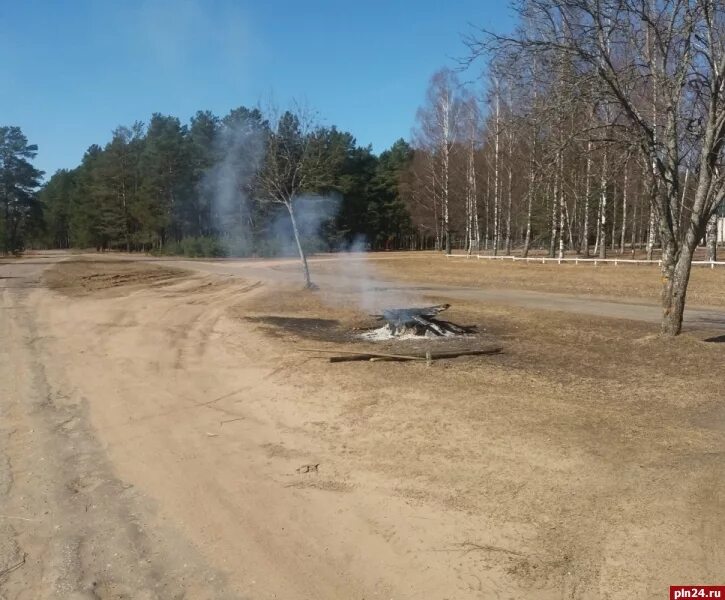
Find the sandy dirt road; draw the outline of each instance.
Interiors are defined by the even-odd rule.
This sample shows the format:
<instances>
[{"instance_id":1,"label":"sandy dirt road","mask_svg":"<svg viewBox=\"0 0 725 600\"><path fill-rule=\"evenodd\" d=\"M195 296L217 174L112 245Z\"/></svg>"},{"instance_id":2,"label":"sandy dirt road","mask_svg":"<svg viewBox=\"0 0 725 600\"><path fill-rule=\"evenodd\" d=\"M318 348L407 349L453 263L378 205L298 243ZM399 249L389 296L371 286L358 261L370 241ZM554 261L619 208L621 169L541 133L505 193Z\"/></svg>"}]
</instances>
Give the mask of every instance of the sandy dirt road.
<instances>
[{"instance_id":1,"label":"sandy dirt road","mask_svg":"<svg viewBox=\"0 0 725 600\"><path fill-rule=\"evenodd\" d=\"M297 349L312 342L253 325L246 317L284 313L345 318L345 308L316 305L285 284L297 274L284 262L257 266L181 261L88 263L63 256L13 261L0 265L2 346L0 350L0 598L203 598L366 599L660 598L669 582L714 582L722 572L725 513L721 459L725 450L725 414L699 373L719 360L719 348L695 343L659 352L646 338L647 325L594 325L579 319L572 327L578 363L556 339L549 348L536 322L526 322L532 342L511 340L501 362L444 364L432 370L418 365L361 365L337 370ZM626 330L631 335L610 367L584 339L608 340ZM550 354L557 347L561 362L548 371L536 356ZM403 295L436 293L430 286L403 285ZM327 285L343 285L337 270L324 276ZM468 305L474 318L476 298L454 289ZM585 367L600 361L603 372L593 376ZM648 355L639 364L633 352L639 347ZM178 272L169 267L194 267L195 273ZM572 317L552 317L552 327ZM359 279L347 266L343 277Z\"/></svg>"},{"instance_id":2,"label":"sandy dirt road","mask_svg":"<svg viewBox=\"0 0 725 600\"><path fill-rule=\"evenodd\" d=\"M50 261L43 259L0 266L1 301L0 306L0 417L0 597L9 599L64 598L114 598L231 597L219 572L207 568L190 545L154 518L154 507L134 490L134 486L117 478L103 443L95 435L88 414L88 399L84 392L74 386L64 365L70 363L85 364L84 354L91 349L67 345L40 317L47 294L40 277ZM105 384L112 385L115 365L105 365L109 372L97 374ZM61 316L67 307L56 306Z\"/></svg>"},{"instance_id":3,"label":"sandy dirt road","mask_svg":"<svg viewBox=\"0 0 725 600\"><path fill-rule=\"evenodd\" d=\"M437 518L372 489L357 498L349 493L355 486L329 465L307 468L322 461L324 455L308 434L295 433L300 426L324 427L327 400L341 401L339 391L330 390L316 399L321 415L316 421L313 407L295 407L301 386L275 376L301 361L288 359L259 336L224 321L229 302L254 291L255 284L189 278L164 286L162 295L144 288L132 297L65 300L43 288L40 273L54 258L3 265L2 355L4 464L2 525L5 530L0 566L0 589L6 598L415 598L421 585L434 597L442 598L461 585L456 574L438 561L418 560L412 548L402 548L389 538L395 523L405 523L406 536L416 540ZM411 574L423 572L422 578L412 582Z\"/></svg>"}]
</instances>

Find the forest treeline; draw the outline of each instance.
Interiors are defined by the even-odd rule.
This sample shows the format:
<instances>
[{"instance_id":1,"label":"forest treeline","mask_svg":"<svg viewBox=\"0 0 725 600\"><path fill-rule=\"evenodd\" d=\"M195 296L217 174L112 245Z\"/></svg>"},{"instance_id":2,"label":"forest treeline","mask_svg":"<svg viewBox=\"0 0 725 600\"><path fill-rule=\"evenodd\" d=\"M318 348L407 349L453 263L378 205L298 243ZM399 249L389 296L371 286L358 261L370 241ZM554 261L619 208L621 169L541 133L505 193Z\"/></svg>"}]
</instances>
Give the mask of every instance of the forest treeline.
<instances>
[{"instance_id":1,"label":"forest treeline","mask_svg":"<svg viewBox=\"0 0 725 600\"><path fill-rule=\"evenodd\" d=\"M148 122L118 127L105 145L91 145L78 168L56 172L39 192L40 217L31 229L33 245L153 251L194 255L272 255L286 250L291 231L280 216L284 211L260 175L271 162L270 141L279 135L279 125L288 122L299 147L317 147L303 159L318 170L297 193L335 199L324 218L313 220L318 227L304 233L306 249L331 251L347 247L356 239L364 239L369 249L461 249L506 254L542 249L551 256L569 253L606 255L644 249L649 257L659 246L659 224L647 190L650 167L627 139L614 137L618 125L606 124L602 108L570 81L551 77L553 65L534 60L525 68L510 53L492 58L485 87L462 85L456 72L445 68L433 74L409 143L401 139L378 156L370 148L358 145L353 135L333 127L316 126L303 111L289 111L276 118L265 117L259 109L237 108L222 118L201 110L185 125L177 117L154 114ZM683 202L691 201L697 183L686 166L681 169ZM716 231L714 219L708 235L713 242Z\"/></svg>"},{"instance_id":2,"label":"forest treeline","mask_svg":"<svg viewBox=\"0 0 725 600\"><path fill-rule=\"evenodd\" d=\"M659 246L659 223L648 193L649 166L626 137L615 138L619 124L607 124L605 111L581 82L576 86L566 65L547 63L542 56L525 64L510 52L495 55L490 62L486 86L462 85L455 70L444 68L432 76L409 143L401 139L379 155L336 126L322 127L303 109L265 116L259 109L236 108L223 117L199 110L186 125L177 117L154 113L149 122L117 127L105 145L91 145L77 168L58 170L40 190L25 239L37 247L117 249L211 256L273 255L291 250L288 218L265 174L275 162L272 140L287 139L304 149L305 156L289 157L293 166L316 171L294 191L301 196L333 199L302 231L306 250L335 251L363 238L368 249L461 249L506 254L542 249L552 256L574 252L581 255L631 252L641 247L650 257ZM686 165L681 170L683 202L692 201L696 183ZM708 238L714 242L717 227L713 219ZM22 241L17 233L10 246Z\"/></svg>"},{"instance_id":3,"label":"forest treeline","mask_svg":"<svg viewBox=\"0 0 725 600\"><path fill-rule=\"evenodd\" d=\"M516 249L526 254L531 247L544 248L549 254L623 252L639 246L651 252L657 245L657 226L644 187L642 166L628 149L610 147L605 164L602 144L586 132L591 115L571 101L564 117L552 113L551 99L541 85L501 68L485 91L462 86L455 72L446 68L433 75L410 143L400 139L380 155L358 145L353 135L333 127L314 127L304 131L298 115L290 111L277 120L297 122L295 136L309 138L320 147L316 160L321 171L301 193L334 198L333 208L314 231L304 232L308 250L338 250L363 237L369 249L453 248L509 254ZM274 255L286 250L291 231L255 175L263 166L272 126L259 110L241 107L221 118L201 110L186 124L174 117L154 113L147 126L140 122L115 129L106 145L91 145L77 168L57 170L40 190L23 241L43 247L115 249L213 256ZM22 243L18 231L9 246ZM11 205L3 214L12 221Z\"/></svg>"},{"instance_id":4,"label":"forest treeline","mask_svg":"<svg viewBox=\"0 0 725 600\"><path fill-rule=\"evenodd\" d=\"M55 172L38 195L45 219L42 240L47 246L168 252L192 255L274 255L283 251L292 233L277 191L290 186L303 212L299 219L306 249L331 251L348 246L354 239L364 238L371 249L400 247L411 231L410 218L399 192L398 179L411 160L412 150L402 139L377 157L369 147L360 147L351 133L314 124L306 110L287 111L272 120L257 109L239 108L220 118L208 111L198 111L187 125L174 116L154 114L146 126L140 121L129 127L118 127L104 146L91 145L78 168Z\"/></svg>"}]
</instances>

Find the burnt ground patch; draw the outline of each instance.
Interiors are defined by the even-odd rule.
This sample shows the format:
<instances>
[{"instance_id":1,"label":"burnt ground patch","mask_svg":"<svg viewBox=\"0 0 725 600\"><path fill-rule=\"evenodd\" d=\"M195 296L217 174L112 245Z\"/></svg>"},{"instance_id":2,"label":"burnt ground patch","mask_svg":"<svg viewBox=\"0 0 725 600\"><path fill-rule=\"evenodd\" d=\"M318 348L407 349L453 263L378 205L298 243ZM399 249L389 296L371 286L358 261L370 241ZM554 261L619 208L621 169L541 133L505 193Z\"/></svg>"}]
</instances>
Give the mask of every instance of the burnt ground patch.
<instances>
[{"instance_id":1,"label":"burnt ground patch","mask_svg":"<svg viewBox=\"0 0 725 600\"><path fill-rule=\"evenodd\" d=\"M291 336L300 339L346 344L338 348L342 351L351 350L375 353L379 352L423 355L427 352L460 352L490 349L501 345L500 339L493 335L477 333L447 337L443 336L420 336L404 338L394 338L382 341L372 341L361 338L359 334L377 327L349 327L340 321L335 319L263 315L243 317L246 321L260 325L263 332L277 338L286 338Z\"/></svg>"},{"instance_id":2,"label":"burnt ground patch","mask_svg":"<svg viewBox=\"0 0 725 600\"><path fill-rule=\"evenodd\" d=\"M333 319L298 317L263 315L261 316L250 316L243 318L247 321L262 325L262 329L268 334L278 337L284 337L290 334L302 338L333 342L348 342L354 340L354 333L344 328L339 320Z\"/></svg>"}]
</instances>

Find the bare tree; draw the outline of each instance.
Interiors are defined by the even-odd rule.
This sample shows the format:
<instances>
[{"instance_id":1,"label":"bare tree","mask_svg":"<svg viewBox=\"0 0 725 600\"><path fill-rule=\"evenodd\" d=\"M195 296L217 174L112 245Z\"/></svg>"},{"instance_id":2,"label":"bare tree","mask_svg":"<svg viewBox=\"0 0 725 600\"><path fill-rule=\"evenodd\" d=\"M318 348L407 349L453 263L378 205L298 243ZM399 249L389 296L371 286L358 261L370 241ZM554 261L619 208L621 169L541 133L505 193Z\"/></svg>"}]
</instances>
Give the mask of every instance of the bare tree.
<instances>
[{"instance_id":1,"label":"bare tree","mask_svg":"<svg viewBox=\"0 0 725 600\"><path fill-rule=\"evenodd\" d=\"M513 188L514 148L515 132L515 122L513 110L513 81L507 81L508 95L507 118L507 199L506 222L505 245L505 255L511 255L512 251L512 239L511 235Z\"/></svg>"},{"instance_id":2,"label":"bare tree","mask_svg":"<svg viewBox=\"0 0 725 600\"><path fill-rule=\"evenodd\" d=\"M652 165L646 172L649 196L662 247L662 309L661 333L674 336L680 333L693 255L711 217L725 196L725 172L723 168L723 144L725 140L725 4L720 0L521 0L513 5L521 16L523 26L511 36L486 32L478 39L468 40L473 56L492 51L518 51L537 57L566 54L579 77L593 81L598 101L612 112L612 132L626 137L637 150L644 164ZM689 165L695 182L693 194L682 208L682 174ZM681 227L681 210L686 210Z\"/></svg>"},{"instance_id":3,"label":"bare tree","mask_svg":"<svg viewBox=\"0 0 725 600\"><path fill-rule=\"evenodd\" d=\"M501 118L500 111L500 89L498 77L493 77L493 92L494 114L494 196L493 225L494 229L493 234L493 254L497 256L500 243L500 205L501 193L500 170L500 146Z\"/></svg>"},{"instance_id":4,"label":"bare tree","mask_svg":"<svg viewBox=\"0 0 725 600\"><path fill-rule=\"evenodd\" d=\"M529 153L528 168L529 168L528 181L528 185L526 193L526 224L525 229L524 244L522 253L523 257L527 257L530 249L532 228L532 216L533 202L537 183L536 176L536 156L537 146L538 130L536 127L533 132L533 136Z\"/></svg>"},{"instance_id":5,"label":"bare tree","mask_svg":"<svg viewBox=\"0 0 725 600\"><path fill-rule=\"evenodd\" d=\"M265 162L258 175L259 187L266 198L271 202L283 205L288 212L303 271L306 288L313 289L317 287L311 280L306 254L303 247L300 229L296 213L296 202L304 192L315 192L324 186L326 169L325 145L321 139L322 131L316 124L314 114L304 107L298 107L293 111L286 111L278 117L274 108L270 119L271 129L267 137Z\"/></svg>"},{"instance_id":6,"label":"bare tree","mask_svg":"<svg viewBox=\"0 0 725 600\"><path fill-rule=\"evenodd\" d=\"M466 164L466 195L465 215L466 223L466 251L470 255L474 249L478 251L480 247L480 233L478 217L476 158L476 152L480 134L480 116L476 99L472 94L463 100L464 127L466 140L465 156Z\"/></svg>"},{"instance_id":7,"label":"bare tree","mask_svg":"<svg viewBox=\"0 0 725 600\"><path fill-rule=\"evenodd\" d=\"M451 254L450 182L451 174L451 155L457 136L461 105L456 93L460 87L453 72L443 68L432 77L427 94L426 105L418 111L417 119L418 123L415 145L427 151L433 159L434 176L437 181L440 200L442 226L446 253Z\"/></svg>"}]
</instances>

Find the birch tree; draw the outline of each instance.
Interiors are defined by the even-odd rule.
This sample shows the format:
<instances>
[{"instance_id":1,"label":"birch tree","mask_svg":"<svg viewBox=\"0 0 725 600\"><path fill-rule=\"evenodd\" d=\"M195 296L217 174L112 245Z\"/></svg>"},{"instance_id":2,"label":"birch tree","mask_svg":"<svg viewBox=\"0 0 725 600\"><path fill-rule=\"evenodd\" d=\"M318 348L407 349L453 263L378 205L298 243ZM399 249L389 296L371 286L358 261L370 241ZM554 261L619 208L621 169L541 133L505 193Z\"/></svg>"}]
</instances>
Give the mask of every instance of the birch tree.
<instances>
[{"instance_id":1,"label":"birch tree","mask_svg":"<svg viewBox=\"0 0 725 600\"><path fill-rule=\"evenodd\" d=\"M476 100L473 95L469 95L462 103L464 118L466 174L466 204L465 209L466 231L466 249L469 256L475 250L480 250L480 232L478 216L477 185L476 158L476 151L479 143L480 129L480 116Z\"/></svg>"},{"instance_id":2,"label":"birch tree","mask_svg":"<svg viewBox=\"0 0 725 600\"><path fill-rule=\"evenodd\" d=\"M512 251L511 223L512 219L513 183L514 144L515 135L513 111L513 104L511 94L511 85L509 85L509 94L507 138L507 204L506 219L505 252L506 255L511 255Z\"/></svg>"},{"instance_id":3,"label":"birch tree","mask_svg":"<svg viewBox=\"0 0 725 600\"><path fill-rule=\"evenodd\" d=\"M301 108L294 111L286 111L278 118L272 118L272 129L267 138L265 161L258 175L260 187L269 201L284 206L288 213L300 259L306 288L313 289L317 287L311 280L307 257L302 243L301 234L296 212L296 202L304 192L315 191L324 186L327 167L324 144L320 134L320 128L315 125L313 115L305 109Z\"/></svg>"},{"instance_id":4,"label":"birch tree","mask_svg":"<svg viewBox=\"0 0 725 600\"><path fill-rule=\"evenodd\" d=\"M451 157L457 134L461 112L461 104L457 92L460 86L454 73L448 69L442 69L433 75L427 93L425 106L420 109L417 116L418 128L416 135L416 144L427 151L433 159L434 176L437 181L440 200L441 222L446 254L451 254L451 226L450 203Z\"/></svg>"},{"instance_id":5,"label":"birch tree","mask_svg":"<svg viewBox=\"0 0 725 600\"><path fill-rule=\"evenodd\" d=\"M500 140L501 130L500 89L498 77L492 77L493 87L494 123L494 182L493 235L493 254L497 256L500 242L500 216L501 194L500 167Z\"/></svg>"},{"instance_id":6,"label":"birch tree","mask_svg":"<svg viewBox=\"0 0 725 600\"><path fill-rule=\"evenodd\" d=\"M707 224L725 196L725 172L723 168L725 132L725 3L719 0L521 0L513 5L525 25L512 34L503 35L485 31L470 46L474 54L515 50L535 57L565 53L580 77L596 82L597 100L609 107L626 127L619 129L636 149L644 164L652 165L646 174L653 219L662 247L662 309L661 334L672 336L680 334L694 250L705 234ZM682 173L691 162L694 192L687 200L685 217L681 226ZM656 229L650 227L650 249ZM648 98L648 88L655 92Z\"/></svg>"}]
</instances>

